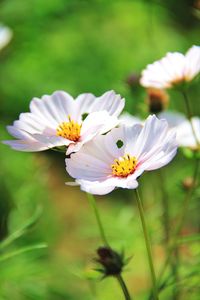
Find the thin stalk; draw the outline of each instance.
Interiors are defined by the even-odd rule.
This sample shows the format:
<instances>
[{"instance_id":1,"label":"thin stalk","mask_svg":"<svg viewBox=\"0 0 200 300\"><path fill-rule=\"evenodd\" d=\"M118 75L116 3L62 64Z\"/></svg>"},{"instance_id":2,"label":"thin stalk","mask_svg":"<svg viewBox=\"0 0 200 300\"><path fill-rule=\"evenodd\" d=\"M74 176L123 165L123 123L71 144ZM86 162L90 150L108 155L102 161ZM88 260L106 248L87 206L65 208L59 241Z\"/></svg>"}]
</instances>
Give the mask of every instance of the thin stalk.
<instances>
[{"instance_id":1,"label":"thin stalk","mask_svg":"<svg viewBox=\"0 0 200 300\"><path fill-rule=\"evenodd\" d=\"M123 292L125 299L126 300L131 300L131 298L126 285L124 281L122 276L120 275L116 276L116 277Z\"/></svg>"},{"instance_id":2,"label":"thin stalk","mask_svg":"<svg viewBox=\"0 0 200 300\"><path fill-rule=\"evenodd\" d=\"M105 234L103 226L101 220L100 216L96 203L95 197L91 194L87 193L87 197L90 204L94 212L97 222L97 223L101 237L102 241L103 242L105 246L110 247Z\"/></svg>"},{"instance_id":3,"label":"thin stalk","mask_svg":"<svg viewBox=\"0 0 200 300\"><path fill-rule=\"evenodd\" d=\"M162 194L162 202L163 214L164 232L166 246L168 246L169 239L170 233L170 227L169 210L169 199L168 194L165 187L165 178L164 173L162 169L160 169L160 171L158 175L160 183Z\"/></svg>"},{"instance_id":4,"label":"thin stalk","mask_svg":"<svg viewBox=\"0 0 200 300\"><path fill-rule=\"evenodd\" d=\"M174 278L175 284L173 290L173 298L171 299L176 300L178 300L180 295L179 293L179 289L177 288L177 284L179 281L180 280L179 275L179 268L180 258L179 247L177 246L174 250L174 255L172 261L172 273Z\"/></svg>"},{"instance_id":5,"label":"thin stalk","mask_svg":"<svg viewBox=\"0 0 200 300\"><path fill-rule=\"evenodd\" d=\"M160 285L165 272L170 261L172 256L173 252L177 245L177 238L180 232L184 222L186 214L187 214L190 201L192 195L196 186L198 177L199 168L199 164L200 160L197 158L195 161L195 165L193 177L193 185L192 187L187 193L184 200L182 209L178 223L175 229L173 239L168 251L168 255L161 271L159 276L158 285Z\"/></svg>"},{"instance_id":6,"label":"thin stalk","mask_svg":"<svg viewBox=\"0 0 200 300\"><path fill-rule=\"evenodd\" d=\"M197 147L199 148L200 146L200 141L199 141L197 136L195 130L194 126L192 122L192 115L190 105L189 99L187 94L186 91L182 91L182 93L184 100L186 109L187 117L190 123L193 135L196 142Z\"/></svg>"},{"instance_id":7,"label":"thin stalk","mask_svg":"<svg viewBox=\"0 0 200 300\"><path fill-rule=\"evenodd\" d=\"M153 290L154 300L158 300L158 292L156 280L156 277L153 263L152 254L150 241L147 229L145 218L143 207L138 190L136 189L135 191L137 203L140 215L144 236L146 247L147 252L148 256L148 260L150 269L151 277L153 286Z\"/></svg>"},{"instance_id":8,"label":"thin stalk","mask_svg":"<svg viewBox=\"0 0 200 300\"><path fill-rule=\"evenodd\" d=\"M169 246L170 230L170 225L169 227L170 222L169 215L170 215L169 210L169 199L167 191L165 185L166 182L164 174L163 169L160 169L159 176L160 185L162 193L162 198L163 218L165 243L166 255L167 257L167 251ZM179 252L178 245L177 247L174 252L175 252L174 255L173 259L171 261L171 271L175 279L175 281L178 281L179 275L179 265L178 267L179 261ZM178 300L179 295L178 292L176 285L174 287L173 300Z\"/></svg>"},{"instance_id":9,"label":"thin stalk","mask_svg":"<svg viewBox=\"0 0 200 300\"><path fill-rule=\"evenodd\" d=\"M108 241L106 237L105 233L101 220L100 216L96 203L95 197L91 194L87 193L87 197L90 204L94 212L97 222L99 230L101 237L101 238L103 242L106 247L110 248ZM125 299L126 300L131 300L131 298L129 294L128 289L120 273L118 276L115 276L119 283L124 295Z\"/></svg>"}]
</instances>

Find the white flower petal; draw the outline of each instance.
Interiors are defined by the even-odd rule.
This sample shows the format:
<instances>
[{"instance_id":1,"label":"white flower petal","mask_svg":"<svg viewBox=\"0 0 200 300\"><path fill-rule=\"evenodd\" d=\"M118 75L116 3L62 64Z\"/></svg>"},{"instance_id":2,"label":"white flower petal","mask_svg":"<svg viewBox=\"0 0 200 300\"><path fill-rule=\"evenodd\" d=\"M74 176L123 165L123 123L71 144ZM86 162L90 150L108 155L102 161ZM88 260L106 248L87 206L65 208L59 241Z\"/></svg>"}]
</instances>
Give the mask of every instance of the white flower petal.
<instances>
[{"instance_id":1,"label":"white flower petal","mask_svg":"<svg viewBox=\"0 0 200 300\"><path fill-rule=\"evenodd\" d=\"M112 130L106 135L98 136L86 144L76 153L66 159L66 169L71 176L76 179L76 182L80 184L82 190L95 194L106 194L112 191L115 187L119 187L133 189L138 186L137 178L146 170L151 170L159 168L165 165L171 161L175 154L177 149L175 134L170 130L168 130L167 122L164 120L159 120L154 116L150 116L145 123L144 127L139 124L132 126L123 126ZM128 169L134 166L129 156L127 159L128 154L136 157L136 163L135 170ZM123 163L119 172L112 169L113 164L120 166L120 163ZM121 140L125 144L120 148L117 147L117 141ZM130 162L130 166L125 164ZM124 174L120 173L123 169Z\"/></svg>"},{"instance_id":2,"label":"white flower petal","mask_svg":"<svg viewBox=\"0 0 200 300\"><path fill-rule=\"evenodd\" d=\"M88 193L99 195L104 195L109 193L115 189L115 185L111 186L112 185L108 185L106 181L102 182L92 182L84 180L76 180L76 182L80 185L81 189L82 190Z\"/></svg>"},{"instance_id":3,"label":"white flower petal","mask_svg":"<svg viewBox=\"0 0 200 300\"><path fill-rule=\"evenodd\" d=\"M124 100L112 91L106 93L100 97L96 97L91 94L82 94L74 101L72 97L67 93L62 91L57 91L50 95L45 95L40 99L35 97L30 104L30 113L24 113L20 114L19 120L15 121L12 126L9 127L9 132L23 144L28 144L30 148L34 141L38 143L38 142L46 145L45 149L61 146L70 146L66 153L69 154L73 151L78 151L82 146L85 143L92 139L96 135L105 133L117 125L119 122L116 116L120 113L124 105ZM82 121L82 115L85 112L90 114ZM69 132L69 130L73 130L69 126L73 127L74 132ZM32 150L35 151L35 145ZM79 134L79 128L80 130L80 137Z\"/></svg>"},{"instance_id":4,"label":"white flower petal","mask_svg":"<svg viewBox=\"0 0 200 300\"><path fill-rule=\"evenodd\" d=\"M85 180L76 180L77 183L80 184L82 190L87 192L90 193L98 195L104 195L109 193L115 189L115 187L118 187L130 189L136 189L138 186L138 182L135 180L129 180L121 178L111 178L109 179L101 182L97 181L93 181L93 182Z\"/></svg>"},{"instance_id":5,"label":"white flower petal","mask_svg":"<svg viewBox=\"0 0 200 300\"><path fill-rule=\"evenodd\" d=\"M111 117L107 111L100 111L98 112L94 112L88 115L86 119L83 121L81 131L81 141L87 140L88 141L89 140L97 134L99 133L102 134L108 131L118 125L119 121L116 117L112 116Z\"/></svg>"},{"instance_id":6,"label":"white flower petal","mask_svg":"<svg viewBox=\"0 0 200 300\"><path fill-rule=\"evenodd\" d=\"M3 141L4 144L9 145L12 149L20 151L31 152L35 152L42 151L48 149L48 147L47 146L43 144L38 142L39 141L35 141L31 139L29 140L13 140Z\"/></svg>"},{"instance_id":7,"label":"white flower petal","mask_svg":"<svg viewBox=\"0 0 200 300\"><path fill-rule=\"evenodd\" d=\"M149 65L147 65L146 69L142 71L142 75L140 81L141 85L145 87L160 88L169 88L179 83L192 80L194 76L198 74L200 70L200 47L194 46L184 55L178 52L171 53L167 53L165 57Z\"/></svg>"},{"instance_id":8,"label":"white flower petal","mask_svg":"<svg viewBox=\"0 0 200 300\"><path fill-rule=\"evenodd\" d=\"M176 135L173 131L169 131L163 143L158 144L157 147L152 148L152 149L149 154L145 155L141 158L142 160L140 167L148 171L154 170L162 167L169 163L174 157L176 155L177 149Z\"/></svg>"},{"instance_id":9,"label":"white flower petal","mask_svg":"<svg viewBox=\"0 0 200 300\"><path fill-rule=\"evenodd\" d=\"M92 111L99 111L106 110L110 115L118 117L120 113L121 113L123 109L125 104L125 100L121 98L121 96L113 91L108 91L101 96L97 98L97 99L92 107Z\"/></svg>"},{"instance_id":10,"label":"white flower petal","mask_svg":"<svg viewBox=\"0 0 200 300\"><path fill-rule=\"evenodd\" d=\"M190 122L187 120L178 125L176 129L177 135L177 141L179 145L179 146L184 147L196 148L197 145L196 140L193 133ZM198 117L193 117L191 120L193 124L193 127L195 131L196 136L200 144L200 118Z\"/></svg>"},{"instance_id":11,"label":"white flower petal","mask_svg":"<svg viewBox=\"0 0 200 300\"><path fill-rule=\"evenodd\" d=\"M46 145L48 149L61 146L67 146L71 143L75 143L74 142L68 139L63 138L58 136L51 136L40 134L31 134L31 138L32 137L39 142L44 144Z\"/></svg>"},{"instance_id":12,"label":"white flower petal","mask_svg":"<svg viewBox=\"0 0 200 300\"><path fill-rule=\"evenodd\" d=\"M93 94L89 93L83 93L85 94L80 94L76 99L75 104L76 102L76 119L79 123L80 122L82 121L82 117L84 114L88 114L92 112L92 108L93 104L94 103L96 98Z\"/></svg>"},{"instance_id":13,"label":"white flower petal","mask_svg":"<svg viewBox=\"0 0 200 300\"><path fill-rule=\"evenodd\" d=\"M6 46L10 41L12 37L13 34L12 33L11 29L8 29L10 28L4 26L0 26L0 50Z\"/></svg>"},{"instance_id":14,"label":"white flower petal","mask_svg":"<svg viewBox=\"0 0 200 300\"><path fill-rule=\"evenodd\" d=\"M135 144L135 146L132 152L132 155L138 157L136 158L140 158L145 155L144 154L149 152L159 141L163 141L167 132L168 128L168 126L166 120L160 120L154 115L148 117L139 135Z\"/></svg>"},{"instance_id":15,"label":"white flower petal","mask_svg":"<svg viewBox=\"0 0 200 300\"><path fill-rule=\"evenodd\" d=\"M200 71L200 46L192 46L188 51L186 54L185 59L186 57L186 64L185 69L184 71L186 80L189 81L193 79Z\"/></svg>"},{"instance_id":16,"label":"white flower petal","mask_svg":"<svg viewBox=\"0 0 200 300\"><path fill-rule=\"evenodd\" d=\"M33 114L38 116L39 117L45 122L49 122L56 128L60 123L65 122L68 120L68 116L70 116L75 122L74 115L75 115L74 102L73 98L67 93L62 91L57 91L50 95L45 95L40 98L42 99L36 98L34 98L31 102L30 106L30 110Z\"/></svg>"},{"instance_id":17,"label":"white flower petal","mask_svg":"<svg viewBox=\"0 0 200 300\"><path fill-rule=\"evenodd\" d=\"M95 181L99 180L100 181L107 179L111 172L111 166L107 165L104 161L92 156L85 153L80 153L80 150L78 153L72 154L70 158L66 158L65 163L66 161L66 167L67 171L70 175L71 176L77 179L81 179L83 178L86 180Z\"/></svg>"},{"instance_id":18,"label":"white flower petal","mask_svg":"<svg viewBox=\"0 0 200 300\"><path fill-rule=\"evenodd\" d=\"M100 96L101 97L96 97L92 94L87 93L79 95L76 100L76 111L78 111L78 116L80 120L82 114L102 111L106 111L110 114L109 115L118 117L120 113L121 113L123 109L125 104L125 100L121 98L121 96L117 94L113 91L109 91Z\"/></svg>"}]
</instances>

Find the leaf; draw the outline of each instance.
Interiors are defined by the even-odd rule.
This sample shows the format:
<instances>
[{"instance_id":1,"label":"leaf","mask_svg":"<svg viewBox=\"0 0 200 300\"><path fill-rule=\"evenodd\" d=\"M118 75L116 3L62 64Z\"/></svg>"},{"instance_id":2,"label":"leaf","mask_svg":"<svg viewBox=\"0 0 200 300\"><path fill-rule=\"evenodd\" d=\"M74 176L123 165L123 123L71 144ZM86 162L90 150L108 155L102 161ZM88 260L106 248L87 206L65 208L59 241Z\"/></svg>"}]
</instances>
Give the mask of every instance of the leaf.
<instances>
[{"instance_id":1,"label":"leaf","mask_svg":"<svg viewBox=\"0 0 200 300\"><path fill-rule=\"evenodd\" d=\"M0 262L4 261L11 258L24 253L35 250L43 249L48 247L47 244L38 244L36 245L35 245L24 247L18 250L8 253L4 255L0 256Z\"/></svg>"},{"instance_id":2,"label":"leaf","mask_svg":"<svg viewBox=\"0 0 200 300\"><path fill-rule=\"evenodd\" d=\"M35 211L33 215L28 219L26 223L22 225L22 227L18 229L7 237L7 238L3 240L0 244L0 250L8 246L14 241L19 238L24 234L25 234L27 230L28 230L33 226L34 226L36 222L37 222L40 217L42 213L42 207L40 206L38 206Z\"/></svg>"}]
</instances>

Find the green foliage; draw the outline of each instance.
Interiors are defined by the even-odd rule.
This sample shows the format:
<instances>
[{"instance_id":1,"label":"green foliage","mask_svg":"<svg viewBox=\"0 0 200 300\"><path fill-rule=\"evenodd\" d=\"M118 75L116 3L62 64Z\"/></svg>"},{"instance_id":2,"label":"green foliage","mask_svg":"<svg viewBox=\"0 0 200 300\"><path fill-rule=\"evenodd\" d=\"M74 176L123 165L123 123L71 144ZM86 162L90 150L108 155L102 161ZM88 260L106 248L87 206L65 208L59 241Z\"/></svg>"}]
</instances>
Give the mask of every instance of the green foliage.
<instances>
[{"instance_id":1,"label":"green foliage","mask_svg":"<svg viewBox=\"0 0 200 300\"><path fill-rule=\"evenodd\" d=\"M10 0L0 2L0 21L12 28L14 34L11 43L0 52L0 94L1 138L8 139L5 127L17 118L20 112L27 111L31 98L51 93L55 90L64 89L74 96L89 91L99 96L108 89L114 89L126 98L126 109L133 114L144 117L149 113L145 103L145 91L138 85L130 89L126 82L127 77L132 73L140 74L141 70L149 63L159 58L168 51L185 51L198 41L199 33L193 21L190 26L183 26L183 20L173 12L175 1L170 1L169 5L157 5L153 1L47 0ZM106 300L123 299L120 289L113 278L101 281L94 269L93 259L97 248L101 246L99 235L94 216L83 193L76 188L69 188L63 184L67 180L64 167L64 158L61 154L53 153L36 154L15 152L4 145L0 145L0 176L0 300L73 300L77 299L88 300ZM147 299L149 290L148 270L141 226L132 191L119 190L106 197L99 197L98 202L106 232L114 248L120 252L124 250L126 257L132 256L124 275L131 292L136 299ZM178 288L182 299L197 300L199 293L197 289L198 281L197 277L198 267L196 263L198 254L199 229L198 211L200 192L199 187L193 197L185 220L184 237L179 239L181 268ZM160 170L142 176L140 184L155 254L157 272L165 259L162 246L164 242L162 196L160 189ZM182 154L181 150L175 160L164 169L165 185L169 199L170 211L170 228L173 233L185 196L182 181L187 177L192 175L194 162L189 151ZM165 288L161 293L161 299L172 299L175 281L168 268L165 280L169 277ZM184 104L177 92L170 92L170 109L184 112ZM199 86L195 83L189 91L196 116L200 110L196 103ZM186 22L193 18L190 14Z\"/></svg>"}]
</instances>

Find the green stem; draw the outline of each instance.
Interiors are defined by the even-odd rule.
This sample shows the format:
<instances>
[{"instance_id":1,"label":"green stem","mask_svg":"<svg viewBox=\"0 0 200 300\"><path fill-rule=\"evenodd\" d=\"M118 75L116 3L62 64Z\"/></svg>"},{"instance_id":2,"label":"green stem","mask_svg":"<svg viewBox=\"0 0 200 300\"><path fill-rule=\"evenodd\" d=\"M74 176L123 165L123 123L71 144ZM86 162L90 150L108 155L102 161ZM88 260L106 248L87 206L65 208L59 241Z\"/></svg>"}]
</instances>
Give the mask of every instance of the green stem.
<instances>
[{"instance_id":1,"label":"green stem","mask_svg":"<svg viewBox=\"0 0 200 300\"><path fill-rule=\"evenodd\" d=\"M124 281L122 276L120 275L116 276L116 277L123 292L125 299L126 300L131 300L131 298L126 285Z\"/></svg>"},{"instance_id":2,"label":"green stem","mask_svg":"<svg viewBox=\"0 0 200 300\"><path fill-rule=\"evenodd\" d=\"M94 212L97 222L99 230L102 240L102 242L103 242L105 246L110 247L105 234L104 230L98 210L96 203L95 197L91 194L87 193L87 197L90 204Z\"/></svg>"},{"instance_id":3,"label":"green stem","mask_svg":"<svg viewBox=\"0 0 200 300\"><path fill-rule=\"evenodd\" d=\"M194 126L192 122L192 115L190 105L189 99L187 94L186 91L182 91L183 99L184 97L185 105L186 109L187 117L190 123L193 135L196 142L197 148L199 148L200 146L200 141L199 141L197 136L195 130Z\"/></svg>"},{"instance_id":4,"label":"green stem","mask_svg":"<svg viewBox=\"0 0 200 300\"><path fill-rule=\"evenodd\" d=\"M183 225L185 218L186 214L188 213L188 209L191 197L193 193L197 183L199 168L199 164L200 160L197 158L195 161L195 165L193 177L193 183L192 188L190 188L186 195L183 203L183 207L180 216L179 221L175 229L172 242L170 248L169 246L168 255L162 269L160 273L159 278L158 284L160 285L165 272L170 261L174 250L176 247L177 243L177 239Z\"/></svg>"},{"instance_id":5,"label":"green stem","mask_svg":"<svg viewBox=\"0 0 200 300\"><path fill-rule=\"evenodd\" d=\"M137 203L140 215L144 236L148 258L151 275L152 282L153 286L153 290L154 300L158 300L158 292L157 288L156 277L153 262L151 248L149 236L147 230L143 207L138 190L136 189L135 191Z\"/></svg>"},{"instance_id":6,"label":"green stem","mask_svg":"<svg viewBox=\"0 0 200 300\"><path fill-rule=\"evenodd\" d=\"M165 187L165 178L164 173L162 169L160 169L160 171L158 175L160 183L160 185L162 193L162 201L163 215L164 233L166 246L168 246L169 239L170 233L170 229L169 208L169 199L168 194Z\"/></svg>"},{"instance_id":7,"label":"green stem","mask_svg":"<svg viewBox=\"0 0 200 300\"><path fill-rule=\"evenodd\" d=\"M91 194L87 193L87 197L90 204L93 210L94 211L98 226L101 237L103 242L106 247L110 248L109 244L106 237L104 230L98 210L96 203L95 197ZM117 279L120 285L124 295L125 299L126 300L131 300L128 290L128 289L120 273L119 275L115 276Z\"/></svg>"},{"instance_id":8,"label":"green stem","mask_svg":"<svg viewBox=\"0 0 200 300\"><path fill-rule=\"evenodd\" d=\"M162 193L162 201L163 215L164 233L165 241L166 257L167 255L167 250L169 246L170 230L170 225L169 227L170 222L169 215L169 199L168 194L166 188L166 182L163 169L160 169L159 176L160 185ZM179 261L179 252L178 245L177 247L174 252L175 252L174 255L173 259L171 261L171 271L177 283L179 276L179 265L178 267ZM178 292L176 285L174 287L173 300L178 300L179 295Z\"/></svg>"}]
</instances>

